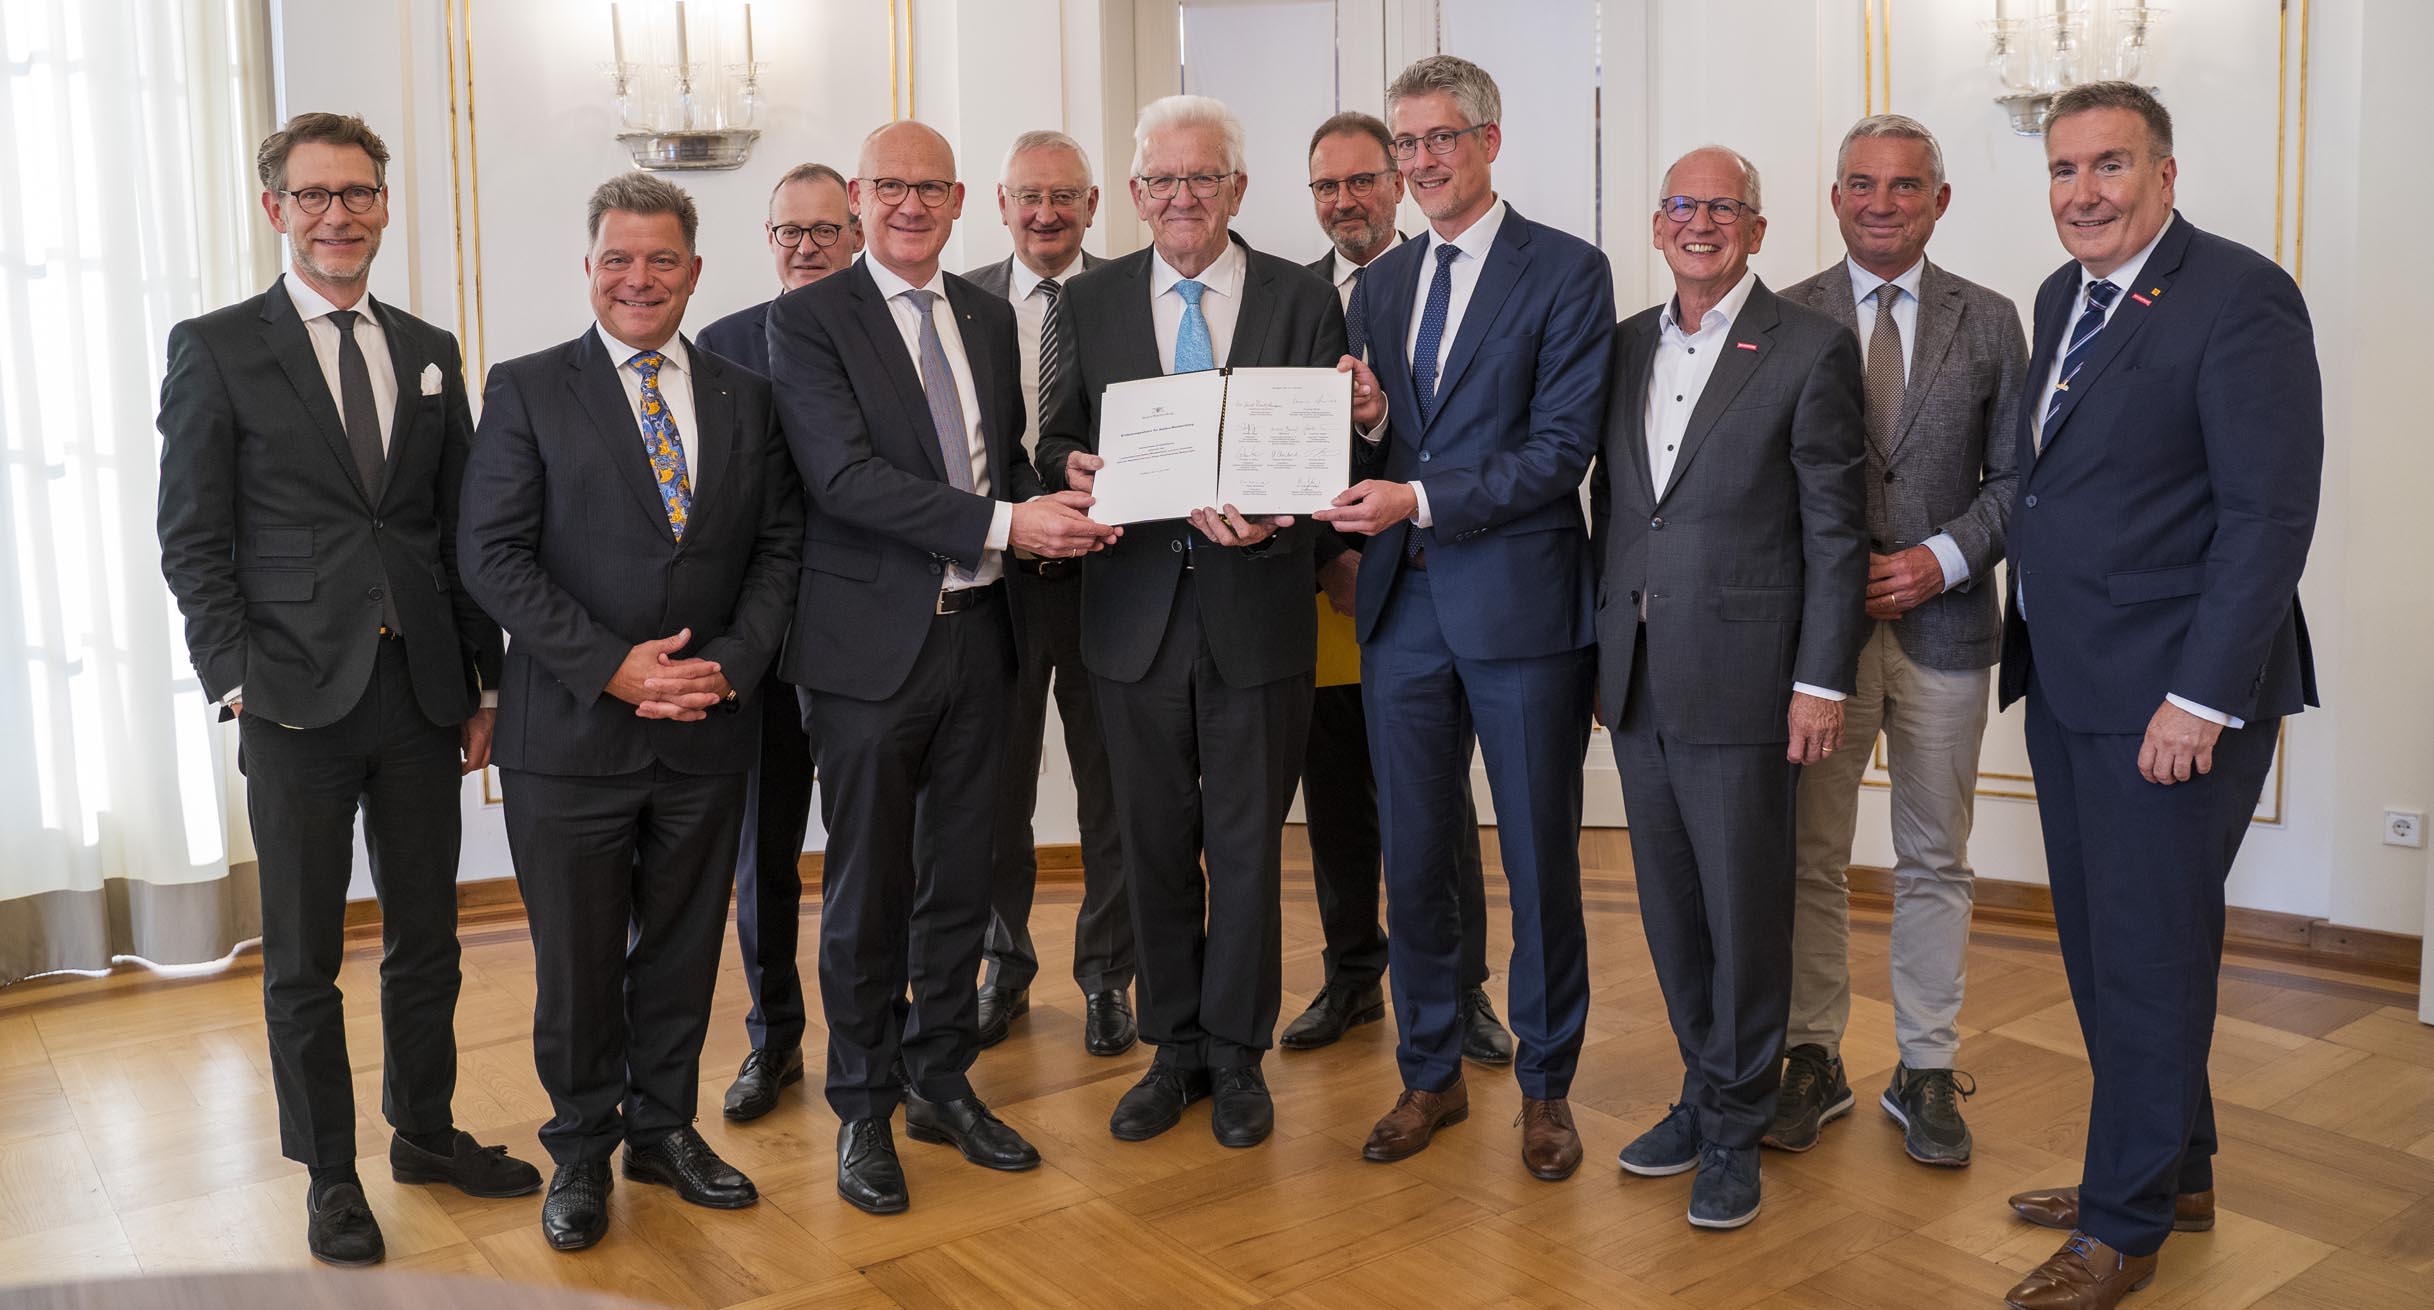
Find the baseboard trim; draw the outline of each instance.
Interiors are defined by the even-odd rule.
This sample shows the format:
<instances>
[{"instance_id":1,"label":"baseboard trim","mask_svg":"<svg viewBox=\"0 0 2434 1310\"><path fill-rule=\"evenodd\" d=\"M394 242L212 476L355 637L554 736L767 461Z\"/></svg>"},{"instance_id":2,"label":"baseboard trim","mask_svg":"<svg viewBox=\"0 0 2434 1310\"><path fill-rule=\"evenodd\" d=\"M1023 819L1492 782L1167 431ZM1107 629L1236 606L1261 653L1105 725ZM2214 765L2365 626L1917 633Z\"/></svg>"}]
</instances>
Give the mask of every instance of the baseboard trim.
<instances>
[{"instance_id":1,"label":"baseboard trim","mask_svg":"<svg viewBox=\"0 0 2434 1310\"><path fill-rule=\"evenodd\" d=\"M2422 940L2414 935L2335 925L2323 918L2232 906L2227 912L2226 945L2284 960L2409 982L2419 980ZM1976 880L1975 918L1980 921L2053 931L2055 922L2050 891L2045 885L1982 877ZM457 889L460 922L477 924L522 916L522 901L512 877L462 882ZM1079 844L1062 843L1037 846L1038 881L1050 884L1078 884L1082 879L1082 858ZM1879 866L1853 865L1848 873L1854 904L1878 911L1891 910L1892 871ZM368 899L349 902L345 922L349 936L377 936L380 920L378 902ZM822 853L806 851L799 862L807 897L816 899L824 867Z\"/></svg>"}]
</instances>

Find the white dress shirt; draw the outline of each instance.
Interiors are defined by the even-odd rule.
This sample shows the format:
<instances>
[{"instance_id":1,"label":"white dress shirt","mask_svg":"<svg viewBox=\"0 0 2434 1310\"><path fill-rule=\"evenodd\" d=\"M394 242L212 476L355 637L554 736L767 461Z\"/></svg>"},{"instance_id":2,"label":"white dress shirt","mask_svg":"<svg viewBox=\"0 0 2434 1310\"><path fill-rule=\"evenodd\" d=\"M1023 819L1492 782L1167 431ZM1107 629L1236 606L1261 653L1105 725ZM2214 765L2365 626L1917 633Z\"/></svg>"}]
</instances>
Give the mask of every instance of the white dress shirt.
<instances>
[{"instance_id":1,"label":"white dress shirt","mask_svg":"<svg viewBox=\"0 0 2434 1310\"><path fill-rule=\"evenodd\" d=\"M1355 284L1356 275L1366 266L1353 264L1338 251L1332 255L1331 275L1339 296L1339 305L1348 311ZM1399 233L1390 234L1390 240L1370 258L1372 263L1402 243L1403 239Z\"/></svg>"},{"instance_id":2,"label":"white dress shirt","mask_svg":"<svg viewBox=\"0 0 2434 1310\"><path fill-rule=\"evenodd\" d=\"M1241 248L1229 239L1223 252L1196 278L1205 288L1199 305L1209 330L1214 363L1219 368L1227 367L1248 265ZM1159 361L1165 372L1173 373L1176 343L1185 307L1182 296L1173 287L1184 278L1153 248L1151 275L1152 314Z\"/></svg>"},{"instance_id":3,"label":"white dress shirt","mask_svg":"<svg viewBox=\"0 0 2434 1310\"><path fill-rule=\"evenodd\" d=\"M326 384L343 420L344 402L340 371L341 332L328 316L338 308L309 284L291 266L283 284L307 332ZM383 452L389 449L399 388L382 325L373 308L373 297L367 292L352 308L359 314L352 333L364 356L374 398Z\"/></svg>"},{"instance_id":4,"label":"white dress shirt","mask_svg":"<svg viewBox=\"0 0 2434 1310\"><path fill-rule=\"evenodd\" d=\"M1048 296L1039 290L1043 278L1018 257L1013 259L1009 290L1017 321L1021 387L1025 401L1026 427L1021 444L1027 458L1034 451L1040 411L1038 368L1042 335L1047 328ZM1079 251L1065 269L1054 274L1061 290L1082 269L1082 259Z\"/></svg>"},{"instance_id":5,"label":"white dress shirt","mask_svg":"<svg viewBox=\"0 0 2434 1310\"><path fill-rule=\"evenodd\" d=\"M922 288L934 294L929 311L951 371L964 414L973 493L985 497L992 495L981 412L968 358L955 317L945 292L943 274L935 270ZM920 361L920 310L902 294L916 288L877 259L870 259L866 266L884 298L918 376ZM941 590L990 585L1003 577L1003 554L1010 536L1012 505L997 501L982 556L967 578L950 569Z\"/></svg>"},{"instance_id":6,"label":"white dress shirt","mask_svg":"<svg viewBox=\"0 0 2434 1310\"><path fill-rule=\"evenodd\" d=\"M2042 390L2038 391L2034 419L2038 424L2038 443L2041 449L2043 418L2063 380L2062 369L2071 333L2087 305L2087 287L2098 281L2109 281L2119 290L2103 313L2106 326L2138 287L2138 276L2174 220L2169 216L2155 238L2112 273L2100 278L2083 266L2077 294L2068 308L2062 334ZM2244 728L2244 719L2191 701L2170 692L2165 699L2182 710L2222 726ZM2024 621L2027 617L2024 587L2017 592L2017 604Z\"/></svg>"},{"instance_id":7,"label":"white dress shirt","mask_svg":"<svg viewBox=\"0 0 2434 1310\"><path fill-rule=\"evenodd\" d=\"M1486 258L1510 209L1499 197L1479 220L1450 240L1431 227L1406 338L1406 360L1415 360L1418 340L1428 296L1436 275L1439 247L1452 246L1460 252L1449 269L1450 292L1448 313L1439 340L1433 376L1440 387L1443 383L1445 362L1457 337ZM1424 484L1416 480L1410 483L1417 503L1412 522L1423 529L1434 524ZM1386 425L1381 421L1376 433L1381 437Z\"/></svg>"},{"instance_id":8,"label":"white dress shirt","mask_svg":"<svg viewBox=\"0 0 2434 1310\"><path fill-rule=\"evenodd\" d=\"M1660 312L1658 338L1651 364L1648 392L1644 402L1643 427L1653 486L1660 499L1668 487L1691 416L1724 349L1729 348L1731 324L1742 311L1756 284L1755 272L1745 271L1743 278L1687 333L1678 321L1679 297L1669 298ZM1827 700L1842 701L1849 693L1795 681L1792 690Z\"/></svg>"},{"instance_id":9,"label":"white dress shirt","mask_svg":"<svg viewBox=\"0 0 2434 1310\"><path fill-rule=\"evenodd\" d=\"M1924 256L1890 282L1900 290L1890 311L1903 348L1903 372L1906 385L1916 356L1916 337L1924 264ZM1875 301L1878 290L1886 281L1845 257L1854 298L1864 375L1879 308ZM1960 585L1970 576L1966 559L1951 534L1940 531L1922 543L1932 552L1941 567L1947 591Z\"/></svg>"},{"instance_id":10,"label":"white dress shirt","mask_svg":"<svg viewBox=\"0 0 2434 1310\"><path fill-rule=\"evenodd\" d=\"M696 415L689 354L681 337L673 336L657 350L665 358L657 376L657 387L667 414L674 426L684 457L688 486L697 494L702 486ZM605 325L596 324L596 333L614 365L629 408L640 431L642 423L642 375L631 361L644 349L618 339Z\"/></svg>"}]
</instances>

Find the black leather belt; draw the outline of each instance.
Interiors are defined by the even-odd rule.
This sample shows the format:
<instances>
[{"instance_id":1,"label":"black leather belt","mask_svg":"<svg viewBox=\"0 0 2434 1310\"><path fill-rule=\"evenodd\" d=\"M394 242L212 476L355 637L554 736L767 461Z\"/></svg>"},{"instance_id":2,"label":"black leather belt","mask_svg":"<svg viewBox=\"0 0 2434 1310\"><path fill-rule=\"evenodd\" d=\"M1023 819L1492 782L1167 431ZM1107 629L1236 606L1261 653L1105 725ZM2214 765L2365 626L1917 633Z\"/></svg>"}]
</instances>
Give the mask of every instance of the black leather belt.
<instances>
[{"instance_id":1,"label":"black leather belt","mask_svg":"<svg viewBox=\"0 0 2434 1310\"><path fill-rule=\"evenodd\" d=\"M985 586L946 590L939 592L935 613L942 616L960 613L975 608L997 597L1003 583L992 583Z\"/></svg>"},{"instance_id":2,"label":"black leather belt","mask_svg":"<svg viewBox=\"0 0 2434 1310\"><path fill-rule=\"evenodd\" d=\"M1017 556L1012 556L1009 560L1012 566L1024 573L1045 579L1054 579L1070 575L1080 568L1079 559L1057 559Z\"/></svg>"}]
</instances>

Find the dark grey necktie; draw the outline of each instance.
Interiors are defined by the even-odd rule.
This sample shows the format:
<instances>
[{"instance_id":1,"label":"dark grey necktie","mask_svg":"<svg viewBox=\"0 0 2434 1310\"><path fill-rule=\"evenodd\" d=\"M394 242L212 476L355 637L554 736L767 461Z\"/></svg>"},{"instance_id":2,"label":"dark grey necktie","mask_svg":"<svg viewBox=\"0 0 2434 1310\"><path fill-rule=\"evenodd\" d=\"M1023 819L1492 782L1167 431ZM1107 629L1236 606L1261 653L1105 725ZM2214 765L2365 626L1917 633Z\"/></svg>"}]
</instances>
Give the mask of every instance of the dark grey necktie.
<instances>
[{"instance_id":1,"label":"dark grey necktie","mask_svg":"<svg viewBox=\"0 0 2434 1310\"><path fill-rule=\"evenodd\" d=\"M1062 364L1057 319L1061 297L1061 284L1057 278L1043 278L1036 286L1045 299L1039 343L1036 384L1040 409L1044 411L1059 382Z\"/></svg>"},{"instance_id":2,"label":"dark grey necktie","mask_svg":"<svg viewBox=\"0 0 2434 1310\"><path fill-rule=\"evenodd\" d=\"M368 362L353 332L361 314L352 310L334 310L327 316L340 332L339 362L341 415L348 443L367 496L377 502L385 461L385 454Z\"/></svg>"}]
</instances>

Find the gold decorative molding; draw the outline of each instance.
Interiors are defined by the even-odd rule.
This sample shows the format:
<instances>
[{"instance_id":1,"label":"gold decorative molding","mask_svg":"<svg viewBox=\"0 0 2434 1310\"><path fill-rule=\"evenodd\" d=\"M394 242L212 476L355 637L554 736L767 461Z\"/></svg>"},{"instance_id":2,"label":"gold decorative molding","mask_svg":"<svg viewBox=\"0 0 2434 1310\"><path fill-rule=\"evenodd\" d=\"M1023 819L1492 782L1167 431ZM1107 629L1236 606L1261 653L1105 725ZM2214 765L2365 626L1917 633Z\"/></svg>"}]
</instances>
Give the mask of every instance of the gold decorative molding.
<instances>
[{"instance_id":1,"label":"gold decorative molding","mask_svg":"<svg viewBox=\"0 0 2434 1310\"><path fill-rule=\"evenodd\" d=\"M475 112L472 0L445 0L444 12L448 99L451 212L456 272L457 333L467 389L478 396L486 370L486 326L482 288L482 249L477 126ZM469 211L471 252L467 248Z\"/></svg>"},{"instance_id":2,"label":"gold decorative molding","mask_svg":"<svg viewBox=\"0 0 2434 1310\"><path fill-rule=\"evenodd\" d=\"M913 0L889 0L889 121L916 117L913 51Z\"/></svg>"}]
</instances>

